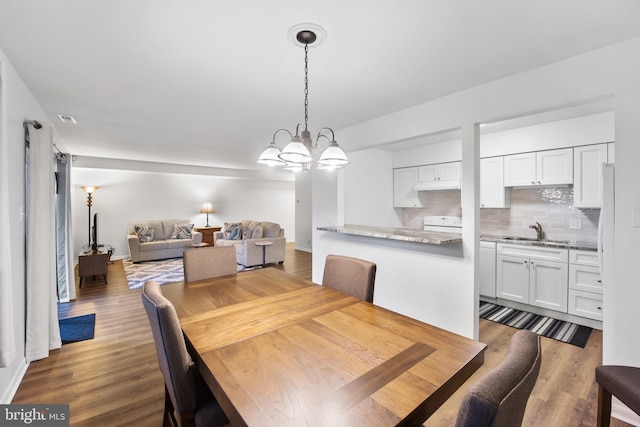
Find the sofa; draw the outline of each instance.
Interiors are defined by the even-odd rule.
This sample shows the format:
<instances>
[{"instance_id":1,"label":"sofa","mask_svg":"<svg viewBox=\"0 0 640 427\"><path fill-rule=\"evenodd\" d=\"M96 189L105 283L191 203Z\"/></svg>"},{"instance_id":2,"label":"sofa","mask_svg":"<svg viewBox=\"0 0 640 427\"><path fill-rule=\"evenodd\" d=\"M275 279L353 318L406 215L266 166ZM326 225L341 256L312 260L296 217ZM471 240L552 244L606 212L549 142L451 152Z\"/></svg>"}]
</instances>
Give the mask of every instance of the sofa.
<instances>
[{"instance_id":1,"label":"sofa","mask_svg":"<svg viewBox=\"0 0 640 427\"><path fill-rule=\"evenodd\" d=\"M157 220L141 221L130 225L128 231L127 239L132 262L136 262L181 257L185 249L188 244L197 244L202 242L202 233L194 230L194 225L189 219L173 219L171 220Z\"/></svg>"},{"instance_id":2,"label":"sofa","mask_svg":"<svg viewBox=\"0 0 640 427\"><path fill-rule=\"evenodd\" d=\"M235 246L237 263L247 267L258 266L263 264L263 246L256 244L264 241L272 243L264 248L264 264L277 263L283 264L285 258L286 240L284 234L284 230L278 223L244 220L240 222L230 223L225 223L221 231L214 232L214 246Z\"/></svg>"}]
</instances>

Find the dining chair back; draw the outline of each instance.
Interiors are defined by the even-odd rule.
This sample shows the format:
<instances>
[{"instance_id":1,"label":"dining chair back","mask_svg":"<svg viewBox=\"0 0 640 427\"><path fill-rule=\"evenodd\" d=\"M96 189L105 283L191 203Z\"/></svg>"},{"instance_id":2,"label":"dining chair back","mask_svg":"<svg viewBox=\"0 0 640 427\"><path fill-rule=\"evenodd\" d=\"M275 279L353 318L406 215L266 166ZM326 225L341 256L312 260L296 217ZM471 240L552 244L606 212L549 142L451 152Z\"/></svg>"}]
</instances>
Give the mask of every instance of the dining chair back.
<instances>
[{"instance_id":1,"label":"dining chair back","mask_svg":"<svg viewBox=\"0 0 640 427\"><path fill-rule=\"evenodd\" d=\"M470 387L463 398L458 414L455 427L512 427L521 426L527 403L537 379L541 363L541 344L539 335L528 330L519 330L511 338L507 354L502 363L487 374Z\"/></svg>"},{"instance_id":2,"label":"dining chair back","mask_svg":"<svg viewBox=\"0 0 640 427\"><path fill-rule=\"evenodd\" d=\"M611 412L611 401L612 395L617 398L636 414L640 415L640 367L612 365L596 366L595 373L595 378L598 385L598 412L597 427L608 427L610 424Z\"/></svg>"},{"instance_id":3,"label":"dining chair back","mask_svg":"<svg viewBox=\"0 0 640 427\"><path fill-rule=\"evenodd\" d=\"M143 285L142 300L151 327L160 369L164 379L165 387L165 402L163 426L169 426L174 417L174 412L180 419L179 426L219 426L226 425L228 421L224 413L202 379L188 352L177 314L173 305L161 293L159 284L154 281L148 281Z\"/></svg>"},{"instance_id":4,"label":"dining chair back","mask_svg":"<svg viewBox=\"0 0 640 427\"><path fill-rule=\"evenodd\" d=\"M194 281L227 275L233 275L237 273L236 252L234 246L214 246L195 249L186 249L183 255L183 261L185 282L189 282Z\"/></svg>"},{"instance_id":5,"label":"dining chair back","mask_svg":"<svg viewBox=\"0 0 640 427\"><path fill-rule=\"evenodd\" d=\"M332 288L361 299L368 302L373 302L374 290L376 271L376 264L371 262L356 258L331 254L326 256L322 285Z\"/></svg>"}]
</instances>

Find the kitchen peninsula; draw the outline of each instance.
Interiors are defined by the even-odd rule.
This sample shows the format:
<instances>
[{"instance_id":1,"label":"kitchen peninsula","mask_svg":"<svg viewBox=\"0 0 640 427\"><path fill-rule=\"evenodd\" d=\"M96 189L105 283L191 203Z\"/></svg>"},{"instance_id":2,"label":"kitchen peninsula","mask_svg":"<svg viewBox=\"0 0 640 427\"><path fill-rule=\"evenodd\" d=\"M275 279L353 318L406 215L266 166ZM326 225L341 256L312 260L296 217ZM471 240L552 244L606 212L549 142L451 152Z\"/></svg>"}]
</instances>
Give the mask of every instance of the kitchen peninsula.
<instances>
[{"instance_id":1,"label":"kitchen peninsula","mask_svg":"<svg viewBox=\"0 0 640 427\"><path fill-rule=\"evenodd\" d=\"M315 225L314 230L313 262L314 266L314 283L321 283L325 257L330 254L352 256L376 263L377 267L374 294L374 304L464 336L474 338L473 326L475 301L460 298L468 288L474 286L473 278L468 275L473 258L466 256L468 248L460 233L439 232L408 228L346 224L336 225Z\"/></svg>"},{"instance_id":2,"label":"kitchen peninsula","mask_svg":"<svg viewBox=\"0 0 640 427\"><path fill-rule=\"evenodd\" d=\"M373 226L346 224L343 226L333 226L317 227L318 230L358 236L372 237L376 238L418 243L436 245L445 245L463 242L460 233L451 233L427 231L403 228Z\"/></svg>"}]
</instances>

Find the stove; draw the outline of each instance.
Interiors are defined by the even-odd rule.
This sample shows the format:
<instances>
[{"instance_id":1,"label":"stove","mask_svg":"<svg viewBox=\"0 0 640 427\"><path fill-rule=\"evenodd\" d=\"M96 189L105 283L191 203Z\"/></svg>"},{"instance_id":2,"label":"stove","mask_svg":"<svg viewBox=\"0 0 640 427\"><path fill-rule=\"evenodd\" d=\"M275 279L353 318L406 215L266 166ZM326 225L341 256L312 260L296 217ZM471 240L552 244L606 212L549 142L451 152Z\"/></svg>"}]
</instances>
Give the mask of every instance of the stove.
<instances>
[{"instance_id":1,"label":"stove","mask_svg":"<svg viewBox=\"0 0 640 427\"><path fill-rule=\"evenodd\" d=\"M423 230L426 231L442 232L455 233L462 233L462 221L461 217L449 216L425 216L423 220Z\"/></svg>"}]
</instances>

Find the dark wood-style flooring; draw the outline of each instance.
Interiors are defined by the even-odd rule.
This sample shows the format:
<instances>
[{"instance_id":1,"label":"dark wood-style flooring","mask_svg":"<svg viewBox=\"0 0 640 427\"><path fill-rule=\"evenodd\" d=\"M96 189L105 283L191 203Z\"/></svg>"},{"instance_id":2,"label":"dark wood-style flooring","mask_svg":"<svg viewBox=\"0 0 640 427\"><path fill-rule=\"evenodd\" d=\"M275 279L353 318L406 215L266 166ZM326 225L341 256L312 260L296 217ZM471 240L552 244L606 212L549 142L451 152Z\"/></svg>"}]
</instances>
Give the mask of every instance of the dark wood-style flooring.
<instances>
[{"instance_id":1,"label":"dark wood-style flooring","mask_svg":"<svg viewBox=\"0 0 640 427\"><path fill-rule=\"evenodd\" d=\"M107 286L100 277L93 283L90 279L78 290L76 301L58 306L60 318L96 313L95 339L64 345L61 349L52 351L49 358L31 363L12 403L70 403L70 425L75 426L161 426L164 394L163 381L158 367L152 335L140 298L140 290L129 290L121 261L115 261L109 266ZM594 379L594 367L601 363L602 345L602 332L594 331L584 349L542 337L543 357L541 371L527 408L523 425L547 427L564 426L596 426L597 389ZM426 422L424 426L453 426L460 401L467 388L502 360L514 329L485 320L480 320L480 340L488 345L484 366ZM285 264L276 267L306 279L311 280L311 254L294 249L293 243L288 243ZM625 427L629 425L613 419L611 427Z\"/></svg>"}]
</instances>

